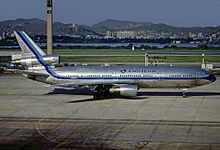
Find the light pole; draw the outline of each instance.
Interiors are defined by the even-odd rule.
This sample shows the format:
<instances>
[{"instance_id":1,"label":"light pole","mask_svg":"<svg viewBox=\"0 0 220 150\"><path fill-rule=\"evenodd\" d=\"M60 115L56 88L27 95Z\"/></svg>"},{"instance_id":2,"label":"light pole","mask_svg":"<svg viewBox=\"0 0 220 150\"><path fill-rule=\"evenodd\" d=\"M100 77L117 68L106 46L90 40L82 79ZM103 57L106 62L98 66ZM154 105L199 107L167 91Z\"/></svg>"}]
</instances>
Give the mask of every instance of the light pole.
<instances>
[{"instance_id":1,"label":"light pole","mask_svg":"<svg viewBox=\"0 0 220 150\"><path fill-rule=\"evenodd\" d=\"M53 52L52 48L54 47L52 47L53 43L53 1L51 0L47 0L47 55L51 55Z\"/></svg>"},{"instance_id":2,"label":"light pole","mask_svg":"<svg viewBox=\"0 0 220 150\"><path fill-rule=\"evenodd\" d=\"M146 52L145 57L145 66L148 66L149 64L148 52L147 54Z\"/></svg>"},{"instance_id":3,"label":"light pole","mask_svg":"<svg viewBox=\"0 0 220 150\"><path fill-rule=\"evenodd\" d=\"M201 68L205 69L206 68L205 61L205 54L202 54L202 61Z\"/></svg>"}]
</instances>

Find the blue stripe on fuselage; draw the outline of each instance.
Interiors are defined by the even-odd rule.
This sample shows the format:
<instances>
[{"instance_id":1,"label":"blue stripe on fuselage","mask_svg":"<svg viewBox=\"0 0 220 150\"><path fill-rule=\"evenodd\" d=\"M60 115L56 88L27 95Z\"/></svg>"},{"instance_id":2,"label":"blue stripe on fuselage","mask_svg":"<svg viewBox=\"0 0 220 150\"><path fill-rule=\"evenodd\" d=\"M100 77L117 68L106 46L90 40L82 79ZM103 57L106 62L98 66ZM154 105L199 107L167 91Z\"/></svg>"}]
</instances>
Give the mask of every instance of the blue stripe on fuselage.
<instances>
[{"instance_id":1,"label":"blue stripe on fuselage","mask_svg":"<svg viewBox=\"0 0 220 150\"><path fill-rule=\"evenodd\" d=\"M46 70L52 77L60 79L71 79L71 78L60 76L55 73L52 69L43 59L41 55L36 49L33 45L27 38L24 34L23 32L17 32L20 37L28 47L33 53L37 59L41 64L42 65L44 66Z\"/></svg>"},{"instance_id":2,"label":"blue stripe on fuselage","mask_svg":"<svg viewBox=\"0 0 220 150\"><path fill-rule=\"evenodd\" d=\"M102 79L106 80L105 79L107 80L114 79L112 80L116 79L121 80L119 79L124 80L192 80L201 79L210 80L210 78L208 75L207 77L193 78L186 78L182 77L182 78L164 77L165 78L161 77L141 77L135 78L129 77L125 78L117 77L119 78L115 77L117 78L113 77L115 78L111 77L108 78L104 77L77 77L77 79L86 79L84 80L89 79Z\"/></svg>"}]
</instances>

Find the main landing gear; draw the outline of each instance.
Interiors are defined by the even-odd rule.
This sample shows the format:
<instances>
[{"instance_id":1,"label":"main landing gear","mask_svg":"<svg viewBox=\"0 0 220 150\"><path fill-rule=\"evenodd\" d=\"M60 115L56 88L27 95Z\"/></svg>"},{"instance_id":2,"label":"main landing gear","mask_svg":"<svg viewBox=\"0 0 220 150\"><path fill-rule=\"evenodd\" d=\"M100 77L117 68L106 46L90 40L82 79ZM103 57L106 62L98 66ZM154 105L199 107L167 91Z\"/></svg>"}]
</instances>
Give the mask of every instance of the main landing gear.
<instances>
[{"instance_id":1,"label":"main landing gear","mask_svg":"<svg viewBox=\"0 0 220 150\"><path fill-rule=\"evenodd\" d=\"M95 92L93 96L94 98L94 99L98 100L108 97L110 94L109 89L111 88L103 85L101 85L96 88L95 89L96 92Z\"/></svg>"}]
</instances>

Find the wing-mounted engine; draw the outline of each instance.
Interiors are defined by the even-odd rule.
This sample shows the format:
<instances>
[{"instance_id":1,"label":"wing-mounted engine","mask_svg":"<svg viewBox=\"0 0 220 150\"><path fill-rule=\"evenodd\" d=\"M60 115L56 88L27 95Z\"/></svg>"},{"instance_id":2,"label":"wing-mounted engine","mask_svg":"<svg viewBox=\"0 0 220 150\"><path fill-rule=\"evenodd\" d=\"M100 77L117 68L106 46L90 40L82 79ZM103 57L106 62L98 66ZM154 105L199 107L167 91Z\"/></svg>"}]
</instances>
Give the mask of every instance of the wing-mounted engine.
<instances>
[{"instance_id":1,"label":"wing-mounted engine","mask_svg":"<svg viewBox=\"0 0 220 150\"><path fill-rule=\"evenodd\" d=\"M12 56L12 62L11 62L12 64L17 66L22 65L20 66L30 68L35 67L40 67L42 66L39 62L35 57L28 57L24 58L17 56ZM52 66L56 64L59 64L60 60L60 57L57 55L49 55L45 56L42 56L45 61L47 64Z\"/></svg>"},{"instance_id":2,"label":"wing-mounted engine","mask_svg":"<svg viewBox=\"0 0 220 150\"><path fill-rule=\"evenodd\" d=\"M114 85L110 90L109 89L110 93L115 93L121 96L129 97L133 97L137 96L138 91L138 87L136 85L132 85L125 84L121 85Z\"/></svg>"}]
</instances>

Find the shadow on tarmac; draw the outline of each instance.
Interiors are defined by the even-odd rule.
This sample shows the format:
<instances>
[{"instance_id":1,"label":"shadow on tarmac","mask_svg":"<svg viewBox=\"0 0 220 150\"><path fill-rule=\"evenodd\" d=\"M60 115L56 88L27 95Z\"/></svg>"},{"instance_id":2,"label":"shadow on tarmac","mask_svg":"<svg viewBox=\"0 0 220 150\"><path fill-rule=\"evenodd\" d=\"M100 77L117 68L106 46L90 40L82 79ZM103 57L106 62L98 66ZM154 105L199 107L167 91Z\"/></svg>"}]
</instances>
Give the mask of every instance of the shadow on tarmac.
<instances>
[{"instance_id":1,"label":"shadow on tarmac","mask_svg":"<svg viewBox=\"0 0 220 150\"><path fill-rule=\"evenodd\" d=\"M93 90L91 90L87 88L83 89L69 89L55 88L54 90L46 94L49 94L47 95L60 94L77 95L92 95L96 92ZM138 92L138 95L136 96L182 96L182 92L181 91L179 92ZM220 94L220 92L186 92L187 96L193 97L198 96L219 96ZM131 99L135 99L133 98L128 98Z\"/></svg>"},{"instance_id":2,"label":"shadow on tarmac","mask_svg":"<svg viewBox=\"0 0 220 150\"><path fill-rule=\"evenodd\" d=\"M106 97L103 99L101 99L101 101L106 100L118 98L120 98L128 100L141 100L145 99L145 100L149 97L161 96L162 97L175 97L177 96L182 97L182 92L138 92L138 93L137 97L122 97L113 95ZM60 94L77 95L84 95L91 96L96 92L93 90L91 90L87 88L83 89L65 89L57 88L52 91L46 94L49 95ZM188 92L186 93L187 97L191 97L208 96L219 96L220 94L220 92ZM91 97L91 98L76 100L70 101L66 103L78 103L89 102L100 101L100 100L95 99Z\"/></svg>"},{"instance_id":3,"label":"shadow on tarmac","mask_svg":"<svg viewBox=\"0 0 220 150\"><path fill-rule=\"evenodd\" d=\"M138 96L182 96L182 92L140 92L139 91ZM220 94L219 92L186 92L187 97L191 97L206 96L219 96Z\"/></svg>"},{"instance_id":4,"label":"shadow on tarmac","mask_svg":"<svg viewBox=\"0 0 220 150\"><path fill-rule=\"evenodd\" d=\"M57 94L61 94L76 95L93 95L95 91L93 90L87 89L89 88L79 89L69 89L55 88L55 89L47 93L49 95Z\"/></svg>"}]
</instances>

